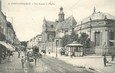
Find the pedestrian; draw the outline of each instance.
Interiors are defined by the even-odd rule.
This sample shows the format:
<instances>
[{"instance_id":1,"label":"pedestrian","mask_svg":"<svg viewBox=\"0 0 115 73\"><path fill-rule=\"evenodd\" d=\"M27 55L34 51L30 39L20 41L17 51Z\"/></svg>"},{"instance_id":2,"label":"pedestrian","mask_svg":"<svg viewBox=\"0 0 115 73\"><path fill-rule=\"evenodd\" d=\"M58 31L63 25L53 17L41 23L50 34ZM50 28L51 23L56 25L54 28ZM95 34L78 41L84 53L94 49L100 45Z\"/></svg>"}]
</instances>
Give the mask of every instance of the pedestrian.
<instances>
[{"instance_id":1,"label":"pedestrian","mask_svg":"<svg viewBox=\"0 0 115 73\"><path fill-rule=\"evenodd\" d=\"M10 59L10 50L9 49L7 50L8 60Z\"/></svg>"},{"instance_id":2,"label":"pedestrian","mask_svg":"<svg viewBox=\"0 0 115 73\"><path fill-rule=\"evenodd\" d=\"M14 51L10 51L10 60L12 63L13 52Z\"/></svg>"},{"instance_id":3,"label":"pedestrian","mask_svg":"<svg viewBox=\"0 0 115 73\"><path fill-rule=\"evenodd\" d=\"M34 55L35 59L35 64L36 66L37 58L37 54Z\"/></svg>"},{"instance_id":4,"label":"pedestrian","mask_svg":"<svg viewBox=\"0 0 115 73\"><path fill-rule=\"evenodd\" d=\"M71 51L70 55L72 59L73 56L73 53Z\"/></svg>"},{"instance_id":5,"label":"pedestrian","mask_svg":"<svg viewBox=\"0 0 115 73\"><path fill-rule=\"evenodd\" d=\"M22 68L24 68L25 60L23 55L21 60L22 66Z\"/></svg>"},{"instance_id":6,"label":"pedestrian","mask_svg":"<svg viewBox=\"0 0 115 73\"><path fill-rule=\"evenodd\" d=\"M112 57L111 61L114 61L114 54L112 52L111 59Z\"/></svg>"},{"instance_id":7,"label":"pedestrian","mask_svg":"<svg viewBox=\"0 0 115 73\"><path fill-rule=\"evenodd\" d=\"M18 54L18 58L20 58L20 55L21 51L19 49Z\"/></svg>"},{"instance_id":8,"label":"pedestrian","mask_svg":"<svg viewBox=\"0 0 115 73\"><path fill-rule=\"evenodd\" d=\"M106 60L106 56L105 54L103 59L104 63L105 68L106 67L107 59Z\"/></svg>"}]
</instances>

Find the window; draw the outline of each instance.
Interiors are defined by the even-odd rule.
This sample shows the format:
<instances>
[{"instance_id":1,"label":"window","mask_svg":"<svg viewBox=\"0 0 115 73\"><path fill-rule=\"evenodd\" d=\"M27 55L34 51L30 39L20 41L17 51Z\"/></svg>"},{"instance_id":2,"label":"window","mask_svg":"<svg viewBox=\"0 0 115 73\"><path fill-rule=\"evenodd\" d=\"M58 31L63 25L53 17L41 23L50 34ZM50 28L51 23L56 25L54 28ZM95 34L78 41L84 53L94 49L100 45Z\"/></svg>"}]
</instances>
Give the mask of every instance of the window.
<instances>
[{"instance_id":1,"label":"window","mask_svg":"<svg viewBox=\"0 0 115 73\"><path fill-rule=\"evenodd\" d=\"M51 25L51 29L52 28L55 26Z\"/></svg>"},{"instance_id":2,"label":"window","mask_svg":"<svg viewBox=\"0 0 115 73\"><path fill-rule=\"evenodd\" d=\"M114 40L114 32L112 30L110 33L110 40ZM114 43L112 42L110 42L110 46L114 46Z\"/></svg>"},{"instance_id":3,"label":"window","mask_svg":"<svg viewBox=\"0 0 115 73\"><path fill-rule=\"evenodd\" d=\"M65 32L68 32L68 30L65 30Z\"/></svg>"},{"instance_id":4,"label":"window","mask_svg":"<svg viewBox=\"0 0 115 73\"><path fill-rule=\"evenodd\" d=\"M96 46L100 46L100 32L95 32L95 44Z\"/></svg>"}]
</instances>

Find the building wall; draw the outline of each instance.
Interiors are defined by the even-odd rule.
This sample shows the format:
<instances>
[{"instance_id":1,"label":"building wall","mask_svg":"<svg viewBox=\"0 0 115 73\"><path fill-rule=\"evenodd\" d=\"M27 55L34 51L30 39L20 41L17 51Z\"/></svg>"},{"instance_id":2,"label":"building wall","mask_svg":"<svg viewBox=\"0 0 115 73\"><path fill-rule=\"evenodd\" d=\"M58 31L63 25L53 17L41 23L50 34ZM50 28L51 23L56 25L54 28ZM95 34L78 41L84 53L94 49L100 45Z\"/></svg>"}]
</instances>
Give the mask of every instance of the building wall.
<instances>
[{"instance_id":1,"label":"building wall","mask_svg":"<svg viewBox=\"0 0 115 73\"><path fill-rule=\"evenodd\" d=\"M7 34L7 24L5 23L7 23L5 18L4 17L3 13L1 11L0 13L0 34L4 36L4 38ZM1 40L2 40L2 39L1 38Z\"/></svg>"},{"instance_id":2,"label":"building wall","mask_svg":"<svg viewBox=\"0 0 115 73\"><path fill-rule=\"evenodd\" d=\"M108 53L110 49L109 48L110 46L111 48L110 43L109 41L111 36L110 33L112 31L113 31L115 35L115 22L114 24L115 20L111 21L112 20L108 21L110 20L98 20L100 21L96 20L98 21L87 22L77 26L75 31L77 35L78 34L81 34L79 33L84 32L88 34L90 39L91 39L92 42L94 42L94 46L95 52L97 55L102 55L106 50L106 53ZM98 43L100 44L96 45L97 38L96 40L96 34L99 34L98 37L97 36L99 42ZM106 48L107 48L105 51L104 46L106 42ZM90 24L92 26L90 29ZM115 44L113 45L114 47L115 45ZM112 40L114 40L113 38ZM91 49L93 49L92 47ZM115 39L115 36L114 37Z\"/></svg>"}]
</instances>

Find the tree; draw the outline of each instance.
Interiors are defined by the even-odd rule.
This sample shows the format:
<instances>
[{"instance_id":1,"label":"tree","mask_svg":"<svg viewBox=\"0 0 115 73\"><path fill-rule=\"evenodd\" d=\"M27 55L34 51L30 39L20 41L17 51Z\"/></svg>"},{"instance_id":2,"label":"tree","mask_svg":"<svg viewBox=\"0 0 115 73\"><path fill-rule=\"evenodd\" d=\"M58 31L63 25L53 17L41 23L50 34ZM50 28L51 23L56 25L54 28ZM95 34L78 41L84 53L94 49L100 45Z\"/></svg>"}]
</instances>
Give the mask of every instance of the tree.
<instances>
[{"instance_id":1,"label":"tree","mask_svg":"<svg viewBox=\"0 0 115 73\"><path fill-rule=\"evenodd\" d=\"M62 46L64 47L71 42L71 40L70 35L64 35L62 38Z\"/></svg>"},{"instance_id":2,"label":"tree","mask_svg":"<svg viewBox=\"0 0 115 73\"><path fill-rule=\"evenodd\" d=\"M71 38L71 43L74 41L78 41L78 38L79 40L78 34L76 34L73 30L70 36Z\"/></svg>"},{"instance_id":3,"label":"tree","mask_svg":"<svg viewBox=\"0 0 115 73\"><path fill-rule=\"evenodd\" d=\"M86 40L85 47L87 48L91 47L90 44L91 42L89 38L87 39Z\"/></svg>"},{"instance_id":4,"label":"tree","mask_svg":"<svg viewBox=\"0 0 115 73\"><path fill-rule=\"evenodd\" d=\"M64 47L68 44L72 43L73 41L77 41L79 43L84 45L82 46L89 48L90 46L90 39L87 37L89 37L88 34L84 33L83 34L82 32L80 37L78 37L78 33L77 35L73 30L71 34L72 35L64 35L62 38L62 46Z\"/></svg>"},{"instance_id":5,"label":"tree","mask_svg":"<svg viewBox=\"0 0 115 73\"><path fill-rule=\"evenodd\" d=\"M78 39L78 34L76 34L73 30L71 34L72 35L64 35L62 39L62 45L63 47L67 45L68 44L72 43L74 41L78 41L79 37Z\"/></svg>"},{"instance_id":6,"label":"tree","mask_svg":"<svg viewBox=\"0 0 115 73\"><path fill-rule=\"evenodd\" d=\"M84 47L90 47L90 39L88 38L88 34L84 33L81 33L81 35L78 42L82 44L83 44Z\"/></svg>"}]
</instances>

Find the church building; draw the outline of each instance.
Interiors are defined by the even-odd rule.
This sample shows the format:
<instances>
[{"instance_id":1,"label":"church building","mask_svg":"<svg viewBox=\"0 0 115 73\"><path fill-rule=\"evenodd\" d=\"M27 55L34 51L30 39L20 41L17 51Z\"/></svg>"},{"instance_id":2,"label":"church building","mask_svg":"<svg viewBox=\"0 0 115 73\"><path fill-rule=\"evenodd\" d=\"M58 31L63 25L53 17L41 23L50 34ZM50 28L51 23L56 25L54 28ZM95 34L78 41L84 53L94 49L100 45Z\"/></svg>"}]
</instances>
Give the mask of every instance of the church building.
<instances>
[{"instance_id":1,"label":"church building","mask_svg":"<svg viewBox=\"0 0 115 73\"><path fill-rule=\"evenodd\" d=\"M54 21L49 21L44 18L43 23L42 30L43 28L42 33L42 48L46 50L54 52L52 51L56 51L56 47L59 47L57 48L62 47L61 42L61 38L66 34L71 34L71 32L76 25L77 23L73 16L71 16L65 19L65 15L63 10L63 6L62 8L61 6L60 11L58 15L58 20Z\"/></svg>"}]
</instances>

